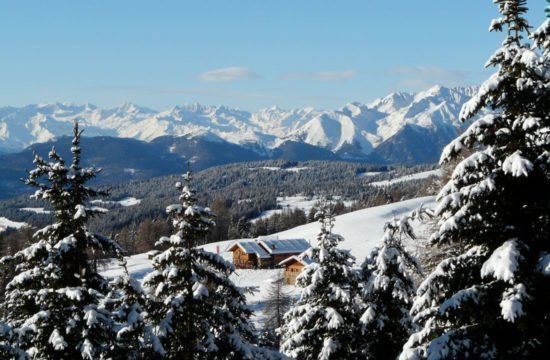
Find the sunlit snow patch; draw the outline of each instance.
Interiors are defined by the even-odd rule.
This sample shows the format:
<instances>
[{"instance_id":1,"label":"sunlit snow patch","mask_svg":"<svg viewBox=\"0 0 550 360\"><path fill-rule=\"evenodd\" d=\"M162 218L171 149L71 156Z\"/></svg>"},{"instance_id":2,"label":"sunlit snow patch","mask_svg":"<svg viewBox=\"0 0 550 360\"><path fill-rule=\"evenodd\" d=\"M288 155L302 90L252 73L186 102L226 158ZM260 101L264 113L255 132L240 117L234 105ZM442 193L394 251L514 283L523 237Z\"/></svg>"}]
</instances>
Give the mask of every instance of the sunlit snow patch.
<instances>
[{"instance_id":1,"label":"sunlit snow patch","mask_svg":"<svg viewBox=\"0 0 550 360\"><path fill-rule=\"evenodd\" d=\"M311 210L320 199L319 197L308 197L301 195L295 195L293 196L277 197L277 205L281 208L277 209L267 210L262 212L259 216L252 220L253 223L259 219L264 219L269 217L275 214L279 214L285 211L299 209L303 210L307 214ZM344 201L345 206L351 206L354 201ZM333 196L333 200L337 201L340 200L340 196Z\"/></svg>"},{"instance_id":2,"label":"sunlit snow patch","mask_svg":"<svg viewBox=\"0 0 550 360\"><path fill-rule=\"evenodd\" d=\"M441 174L441 170L429 170L431 171L426 171L413 174L407 175L393 179L374 182L369 183L368 185L378 187L383 187L399 183L408 181L426 179L432 177L440 177L442 173Z\"/></svg>"},{"instance_id":3,"label":"sunlit snow patch","mask_svg":"<svg viewBox=\"0 0 550 360\"><path fill-rule=\"evenodd\" d=\"M141 199L138 199L134 197L128 197L117 201L97 200L93 200L92 199L91 204L96 205L102 205L100 204L107 205L118 205L126 207L133 206L137 205L141 203Z\"/></svg>"},{"instance_id":4,"label":"sunlit snow patch","mask_svg":"<svg viewBox=\"0 0 550 360\"><path fill-rule=\"evenodd\" d=\"M275 167L263 166L265 167L257 167L248 168L248 170L255 170L259 169L273 171L281 171L294 172L298 172L309 169L309 167L291 167L287 168Z\"/></svg>"},{"instance_id":5,"label":"sunlit snow patch","mask_svg":"<svg viewBox=\"0 0 550 360\"><path fill-rule=\"evenodd\" d=\"M46 210L43 208L36 208L24 207L26 208L21 208L19 209L20 211L31 212L38 214L49 214L52 212L48 210Z\"/></svg>"},{"instance_id":6,"label":"sunlit snow patch","mask_svg":"<svg viewBox=\"0 0 550 360\"><path fill-rule=\"evenodd\" d=\"M19 229L23 227L27 227L29 225L23 222L15 222L3 217L0 217L0 234L6 231L11 228L12 229Z\"/></svg>"},{"instance_id":7,"label":"sunlit snow patch","mask_svg":"<svg viewBox=\"0 0 550 360\"><path fill-rule=\"evenodd\" d=\"M392 172L360 172L362 173L357 173L357 176L360 177L368 177L375 176L383 174L388 174Z\"/></svg>"},{"instance_id":8,"label":"sunlit snow patch","mask_svg":"<svg viewBox=\"0 0 550 360\"><path fill-rule=\"evenodd\" d=\"M141 200L134 197L129 197L118 201L119 204L126 207L131 206L137 205L141 203Z\"/></svg>"}]
</instances>

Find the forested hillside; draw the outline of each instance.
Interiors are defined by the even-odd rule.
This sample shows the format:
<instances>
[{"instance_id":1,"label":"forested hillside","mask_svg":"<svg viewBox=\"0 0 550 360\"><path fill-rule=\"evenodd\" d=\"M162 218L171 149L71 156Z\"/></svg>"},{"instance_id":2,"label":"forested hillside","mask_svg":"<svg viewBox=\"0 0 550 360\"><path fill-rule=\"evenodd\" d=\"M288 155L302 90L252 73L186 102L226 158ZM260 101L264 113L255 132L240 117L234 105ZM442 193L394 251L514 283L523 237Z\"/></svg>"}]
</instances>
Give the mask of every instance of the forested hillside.
<instances>
[{"instance_id":1,"label":"forested hillside","mask_svg":"<svg viewBox=\"0 0 550 360\"><path fill-rule=\"evenodd\" d=\"M399 167L380 166L346 162L318 161L297 162L281 161L268 161L226 165L207 169L196 173L194 182L198 191L198 203L209 205L216 214L216 224L209 236L209 241L218 241L230 238L264 235L313 221L312 214L293 208L283 209L278 199L298 195L313 202L322 195L328 195L338 200L337 213L408 199L433 193L433 188L429 185L438 178L420 179L394 183L384 186L370 186L369 183L379 184L381 180L391 179L433 168L433 166ZM119 234L123 237L134 237L133 242L145 244L140 247L130 246L130 250L145 250L151 247L156 238L168 231L164 210L176 195L175 182L179 181L179 176L166 176L143 181L120 184L100 188L109 192L110 196L92 201L93 205L109 209L108 213L96 220L91 219L91 226L98 231L109 234ZM0 201L0 217L40 226L50 221L49 208L25 195L14 199ZM280 209L285 211L266 218L256 219L266 210Z\"/></svg>"}]
</instances>

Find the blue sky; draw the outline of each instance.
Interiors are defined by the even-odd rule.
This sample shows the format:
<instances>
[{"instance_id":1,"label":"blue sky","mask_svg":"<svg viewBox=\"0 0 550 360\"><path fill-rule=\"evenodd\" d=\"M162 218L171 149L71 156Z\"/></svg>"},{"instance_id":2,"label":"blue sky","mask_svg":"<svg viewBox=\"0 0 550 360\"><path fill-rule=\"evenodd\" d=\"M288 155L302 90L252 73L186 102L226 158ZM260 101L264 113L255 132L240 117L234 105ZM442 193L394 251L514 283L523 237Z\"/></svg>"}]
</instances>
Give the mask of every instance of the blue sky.
<instances>
[{"instance_id":1,"label":"blue sky","mask_svg":"<svg viewBox=\"0 0 550 360\"><path fill-rule=\"evenodd\" d=\"M323 109L338 107L350 101L366 102L396 90L417 91L438 83L448 86L479 84L489 73L482 66L502 41L504 35L487 32L490 21L498 14L491 0L396 0L392 1L350 0L279 0L123 1L0 1L0 106L47 102L90 102L107 108L128 101L160 110L178 104L195 103L232 106L250 110L276 105L286 108L312 106ZM536 27L543 21L545 0L531 0L529 18Z\"/></svg>"}]
</instances>

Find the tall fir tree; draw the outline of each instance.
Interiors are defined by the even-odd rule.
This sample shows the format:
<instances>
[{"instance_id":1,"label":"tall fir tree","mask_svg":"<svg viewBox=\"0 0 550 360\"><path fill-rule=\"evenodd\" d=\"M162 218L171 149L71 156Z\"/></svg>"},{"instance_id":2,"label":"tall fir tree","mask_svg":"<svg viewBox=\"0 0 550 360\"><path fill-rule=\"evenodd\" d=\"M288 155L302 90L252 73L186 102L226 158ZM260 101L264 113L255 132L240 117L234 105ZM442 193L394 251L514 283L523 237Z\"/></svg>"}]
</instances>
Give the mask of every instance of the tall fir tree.
<instances>
[{"instance_id":1,"label":"tall fir tree","mask_svg":"<svg viewBox=\"0 0 550 360\"><path fill-rule=\"evenodd\" d=\"M502 46L490 59L486 65L499 68L480 88L477 94L461 110L461 119L465 121L479 114L482 108L490 108L492 112L479 118L461 135L444 149L440 162L447 163L460 156L467 148L474 152L456 166L451 178L438 195L436 213L439 218L439 227L432 239L435 244L458 244L459 254L442 261L420 286L411 311L421 328L408 339L400 359L455 359L545 359L550 351L550 90L548 66L548 43L540 31L534 48L527 44L524 38L530 29L525 17L527 9L525 0L495 0L502 16L491 23L491 31L508 31Z\"/></svg>"},{"instance_id":2,"label":"tall fir tree","mask_svg":"<svg viewBox=\"0 0 550 360\"><path fill-rule=\"evenodd\" d=\"M212 211L196 204L195 192L190 187L192 176L189 170L184 176L184 184L177 182L176 186L181 192L181 204L167 206L167 213L171 216L176 233L169 237L163 237L157 242L157 246L164 246L168 248L153 259L153 271L145 278L145 284L152 292L153 301L149 310L150 316L156 327L156 331L166 352L166 359L260 359L262 355L257 347L253 345L256 339L253 327L249 324L250 310L246 305L244 293L229 279L229 275L234 271L234 267L220 256L196 247L196 243L205 236L214 223Z\"/></svg>"},{"instance_id":3,"label":"tall fir tree","mask_svg":"<svg viewBox=\"0 0 550 360\"><path fill-rule=\"evenodd\" d=\"M318 236L318 247L312 248L310 258L315 261L306 267L296 280L296 284L302 288L299 300L285 315L284 324L280 329L282 341L281 351L287 355L300 360L310 360L349 359L355 356L351 340L357 335L354 316L354 301L358 287L358 273L353 269L354 259L350 253L337 247L344 237L332 233L334 218L331 207L326 203L321 208L317 216L321 226L321 231Z\"/></svg>"},{"instance_id":4,"label":"tall fir tree","mask_svg":"<svg viewBox=\"0 0 550 360\"><path fill-rule=\"evenodd\" d=\"M104 308L104 296L108 288L107 281L94 271L88 259L88 252L107 251L120 252L118 245L111 239L89 232L86 225L88 220L103 211L86 206L89 199L100 194L85 184L100 172L94 168L82 168L80 164L80 137L82 132L75 121L72 145L72 162L69 167L54 148L49 153L50 163L36 154L34 161L36 168L30 172L26 183L37 188L32 198L48 201L54 210L55 222L33 234L36 242L12 256L4 257L0 263L15 263L15 275L6 288L5 300L3 304L3 320L13 330L12 345L26 351L30 359L99 359L108 357L113 347L114 331L109 312Z\"/></svg>"},{"instance_id":5,"label":"tall fir tree","mask_svg":"<svg viewBox=\"0 0 550 360\"><path fill-rule=\"evenodd\" d=\"M384 235L382 245L373 249L362 265L360 289L360 315L359 322L362 336L356 336L358 351L364 359L396 359L403 345L410 335L413 329L412 319L409 312L416 290L413 279L413 275L421 273L420 267L415 258L403 247L403 237L416 238L410 222L412 216L408 215L401 218L388 222L384 226Z\"/></svg>"}]
</instances>

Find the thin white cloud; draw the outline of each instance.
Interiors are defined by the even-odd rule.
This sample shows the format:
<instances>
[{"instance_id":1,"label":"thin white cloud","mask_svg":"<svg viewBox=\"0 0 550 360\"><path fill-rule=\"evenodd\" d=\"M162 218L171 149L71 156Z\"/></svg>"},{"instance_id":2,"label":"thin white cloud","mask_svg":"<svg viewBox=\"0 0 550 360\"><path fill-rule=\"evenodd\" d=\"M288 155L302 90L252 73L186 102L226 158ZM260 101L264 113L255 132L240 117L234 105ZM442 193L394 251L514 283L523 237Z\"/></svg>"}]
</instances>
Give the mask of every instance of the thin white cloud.
<instances>
[{"instance_id":1,"label":"thin white cloud","mask_svg":"<svg viewBox=\"0 0 550 360\"><path fill-rule=\"evenodd\" d=\"M254 79L259 77L259 75L250 69L243 67L228 67L226 68L217 69L201 73L198 76L199 80L206 82L227 82L241 80Z\"/></svg>"},{"instance_id":2,"label":"thin white cloud","mask_svg":"<svg viewBox=\"0 0 550 360\"><path fill-rule=\"evenodd\" d=\"M287 73L283 75L283 79L288 80L305 80L328 81L338 81L351 79L356 78L357 74L355 70L344 70L342 71L331 71L309 72L295 72Z\"/></svg>"},{"instance_id":3,"label":"thin white cloud","mask_svg":"<svg viewBox=\"0 0 550 360\"><path fill-rule=\"evenodd\" d=\"M468 77L469 73L462 71L448 69L435 66L420 65L418 66L403 66L385 70L388 75L396 77L396 86L401 89L416 90L420 90L436 84L443 84L449 86L455 86L463 84Z\"/></svg>"}]
</instances>

